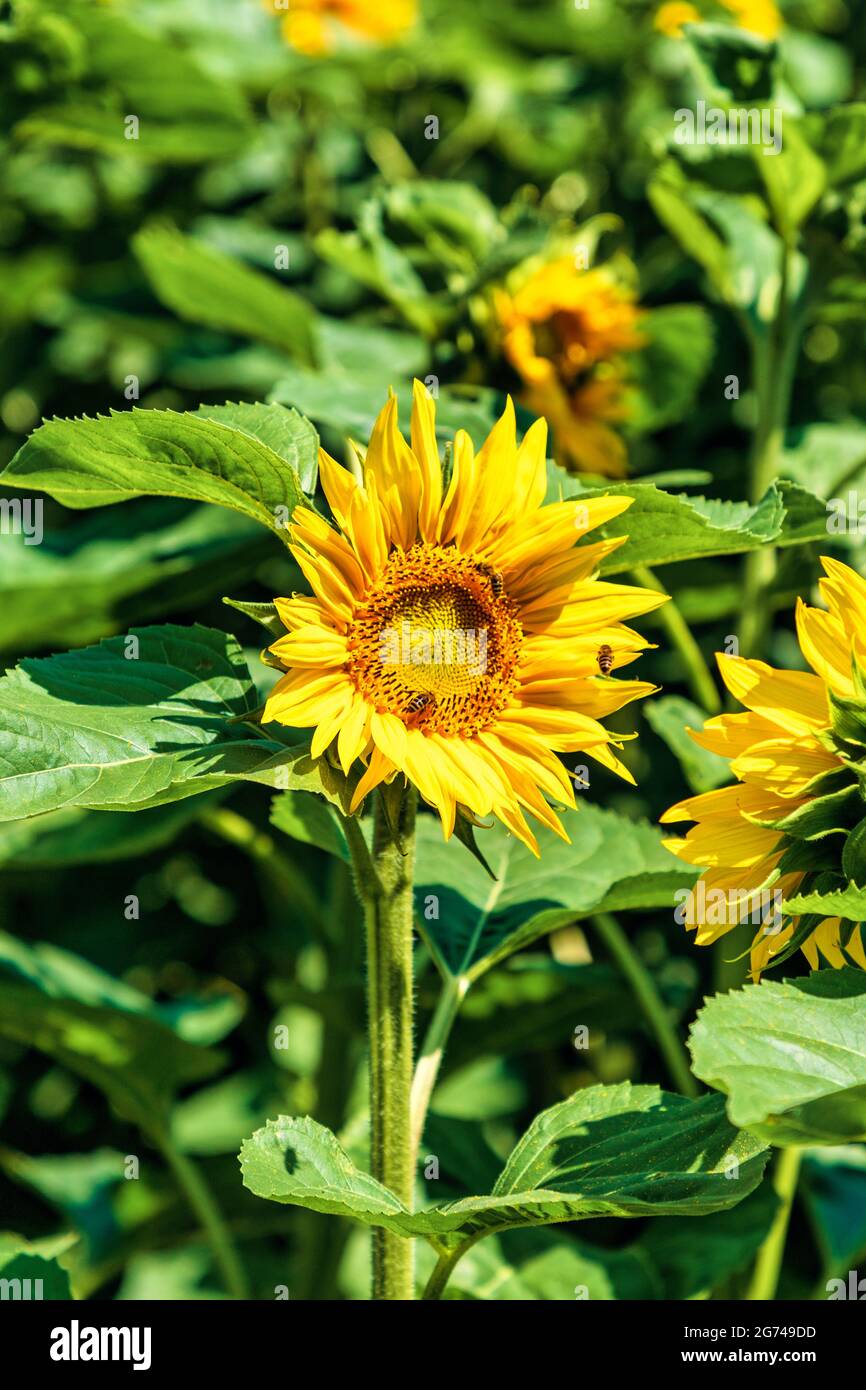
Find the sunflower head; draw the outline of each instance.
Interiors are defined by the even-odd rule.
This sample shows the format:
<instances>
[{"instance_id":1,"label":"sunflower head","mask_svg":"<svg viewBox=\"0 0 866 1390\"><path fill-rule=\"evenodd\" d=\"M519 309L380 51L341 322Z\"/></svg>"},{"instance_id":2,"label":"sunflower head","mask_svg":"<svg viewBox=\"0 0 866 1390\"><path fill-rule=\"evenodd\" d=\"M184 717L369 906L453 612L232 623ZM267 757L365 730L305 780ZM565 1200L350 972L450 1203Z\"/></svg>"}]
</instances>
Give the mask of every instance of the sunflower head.
<instances>
[{"instance_id":1,"label":"sunflower head","mask_svg":"<svg viewBox=\"0 0 866 1390\"><path fill-rule=\"evenodd\" d=\"M783 26L781 14L774 0L720 0L721 5L732 14L738 27L771 41L777 38Z\"/></svg>"},{"instance_id":2,"label":"sunflower head","mask_svg":"<svg viewBox=\"0 0 866 1390\"><path fill-rule=\"evenodd\" d=\"M291 527L292 551L313 592L275 600L287 632L269 651L285 670L267 702L264 719L313 730L311 755L335 757L346 775L357 761L363 766L352 809L378 784L403 775L440 814L446 835L451 835L459 809L480 817L493 814L535 851L538 847L523 812L565 836L551 802L574 806L573 786L559 755L580 751L632 781L614 750L623 741L603 726L602 718L654 689L644 682L602 675L597 654L605 646L605 672L630 664L648 644L622 620L657 607L664 595L598 580L598 564L623 538L580 544L586 533L627 509L630 497L605 496L546 504L546 423L537 420L518 446L511 402L478 453L463 430L454 437L449 474L444 476L436 436L434 404L424 385L415 382L410 445L398 430L396 400L392 395L378 418L366 451L357 450L358 477L321 451L321 479L335 525L308 507L296 510Z\"/></svg>"},{"instance_id":3,"label":"sunflower head","mask_svg":"<svg viewBox=\"0 0 866 1390\"><path fill-rule=\"evenodd\" d=\"M517 283L496 293L495 304L503 351L524 383L527 407L550 420L563 461L588 471L617 477L625 473L625 447L608 422L624 418L627 413L625 383L621 366L623 355L634 351L645 342L639 328L640 313L633 293L606 267L589 270L578 269L572 256L562 256L517 275Z\"/></svg>"},{"instance_id":4,"label":"sunflower head","mask_svg":"<svg viewBox=\"0 0 866 1390\"><path fill-rule=\"evenodd\" d=\"M694 797L669 808L663 822L696 821L684 837L666 842L669 850L704 870L684 908L686 924L697 931L697 944L707 945L743 922L756 927L751 949L752 975L802 949L814 969L822 958L835 967L851 962L866 967L856 894L849 918L835 911L850 880L866 881L858 865L866 838L866 582L845 564L825 558L821 591L827 611L798 603L796 618L800 647L811 672L776 670L761 662L724 654L717 657L723 681L746 712L716 716L691 736L702 746L730 759L736 784ZM781 910L795 899L804 903L800 916Z\"/></svg>"},{"instance_id":5,"label":"sunflower head","mask_svg":"<svg viewBox=\"0 0 866 1390\"><path fill-rule=\"evenodd\" d=\"M264 7L281 18L281 31L286 42L299 52L312 56L319 56L330 53L345 43L359 40L385 45L395 43L414 25L417 15L417 0L286 0L262 0Z\"/></svg>"},{"instance_id":6,"label":"sunflower head","mask_svg":"<svg viewBox=\"0 0 866 1390\"><path fill-rule=\"evenodd\" d=\"M683 37L683 25L701 22L701 15L695 6L684 0L670 0L658 9L654 17L654 28L668 37L679 38Z\"/></svg>"},{"instance_id":7,"label":"sunflower head","mask_svg":"<svg viewBox=\"0 0 866 1390\"><path fill-rule=\"evenodd\" d=\"M684 25L700 23L714 18L713 9L721 19L732 15L737 27L768 40L774 40L782 30L782 16L774 0L718 0L718 4L706 3L704 14L686 0L667 0L656 12L653 23L656 30L671 38L683 38Z\"/></svg>"}]
</instances>

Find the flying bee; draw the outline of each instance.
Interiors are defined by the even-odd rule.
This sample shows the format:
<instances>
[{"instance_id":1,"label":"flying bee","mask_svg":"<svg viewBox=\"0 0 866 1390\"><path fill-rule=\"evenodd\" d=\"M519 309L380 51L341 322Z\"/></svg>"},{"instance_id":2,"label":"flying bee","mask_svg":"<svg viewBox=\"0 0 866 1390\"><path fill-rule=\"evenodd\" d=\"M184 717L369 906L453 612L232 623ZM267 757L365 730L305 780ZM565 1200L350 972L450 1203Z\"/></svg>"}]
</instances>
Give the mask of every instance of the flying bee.
<instances>
[{"instance_id":1,"label":"flying bee","mask_svg":"<svg viewBox=\"0 0 866 1390\"><path fill-rule=\"evenodd\" d=\"M613 666L614 660L614 654L611 648L608 644L602 644L598 650L596 659L600 671L602 675L608 675Z\"/></svg>"},{"instance_id":2,"label":"flying bee","mask_svg":"<svg viewBox=\"0 0 866 1390\"><path fill-rule=\"evenodd\" d=\"M418 692L409 702L405 710L406 714L414 717L416 723L422 715L431 713L435 703L435 699L433 695L428 692Z\"/></svg>"},{"instance_id":3,"label":"flying bee","mask_svg":"<svg viewBox=\"0 0 866 1390\"><path fill-rule=\"evenodd\" d=\"M502 575L490 566L484 563L477 563L475 567L479 573L483 575L489 582L492 594L496 598L500 598L504 591L504 583Z\"/></svg>"}]
</instances>

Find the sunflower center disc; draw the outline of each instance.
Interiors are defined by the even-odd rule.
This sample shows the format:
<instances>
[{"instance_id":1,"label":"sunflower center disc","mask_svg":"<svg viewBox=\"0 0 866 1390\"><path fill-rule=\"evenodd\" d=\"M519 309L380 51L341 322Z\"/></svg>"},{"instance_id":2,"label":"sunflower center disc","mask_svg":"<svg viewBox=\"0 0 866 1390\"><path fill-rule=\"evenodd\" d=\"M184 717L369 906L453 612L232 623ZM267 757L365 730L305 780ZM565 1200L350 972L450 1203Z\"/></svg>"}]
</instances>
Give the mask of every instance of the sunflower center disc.
<instances>
[{"instance_id":1,"label":"sunflower center disc","mask_svg":"<svg viewBox=\"0 0 866 1390\"><path fill-rule=\"evenodd\" d=\"M515 671L522 633L498 575L483 563L459 554L456 549L418 543L407 552L393 550L383 575L358 610L348 638L349 656L348 671L360 693L379 711L388 711L430 732L468 735L488 725L506 705L517 683Z\"/></svg>"}]
</instances>

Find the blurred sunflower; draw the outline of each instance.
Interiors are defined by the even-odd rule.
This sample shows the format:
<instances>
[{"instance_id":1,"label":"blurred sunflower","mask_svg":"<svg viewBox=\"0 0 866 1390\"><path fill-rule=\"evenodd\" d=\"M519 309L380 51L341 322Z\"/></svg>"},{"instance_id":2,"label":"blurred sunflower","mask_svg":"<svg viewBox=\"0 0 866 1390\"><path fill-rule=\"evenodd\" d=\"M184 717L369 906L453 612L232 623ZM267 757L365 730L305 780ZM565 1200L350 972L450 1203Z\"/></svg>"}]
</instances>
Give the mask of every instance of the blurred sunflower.
<instances>
[{"instance_id":1,"label":"blurred sunflower","mask_svg":"<svg viewBox=\"0 0 866 1390\"><path fill-rule=\"evenodd\" d=\"M633 782L613 750L623 742L599 720L654 689L648 683L600 677L597 657L603 645L614 668L631 663L649 644L621 620L656 608L664 599L657 592L599 581L598 563L622 542L622 537L576 546L582 535L628 508L627 497L595 497L546 505L546 423L537 420L518 447L511 401L477 455L466 432L456 433L450 477L444 479L436 439L434 405L424 385L415 382L410 448L398 429L396 397L390 398L376 421L363 464L362 482L321 451L321 480L339 531L307 507L295 511L291 528L294 554L314 594L275 599L288 633L269 649L287 672L273 688L263 718L314 730L311 753L319 757L334 743L344 773L360 758L366 766L353 798L353 810L373 787L402 773L438 811L447 837L460 807L477 816L495 815L537 854L523 810L568 839L547 799L574 806L573 786L557 754L580 751Z\"/></svg>"},{"instance_id":2,"label":"blurred sunflower","mask_svg":"<svg viewBox=\"0 0 866 1390\"><path fill-rule=\"evenodd\" d=\"M782 16L774 0L718 0L722 9L733 15L737 27L769 40L776 39L782 28ZM704 13L686 0L669 0L656 11L653 24L657 30L669 37L678 38L683 37L683 25L705 22L715 17L710 13Z\"/></svg>"},{"instance_id":3,"label":"blurred sunflower","mask_svg":"<svg viewBox=\"0 0 866 1390\"><path fill-rule=\"evenodd\" d=\"M710 944L744 920L759 924L751 949L752 976L800 947L814 969L822 957L836 968L852 961L866 969L861 923L814 913L782 918L779 905L794 896L844 891L847 885L839 836L849 837L864 818L862 761L866 758L866 691L860 671L866 668L866 581L839 561L825 558L820 590L829 611L814 609L798 600L796 619L801 650L813 673L771 668L763 662L720 654L716 657L725 685L748 712L721 715L707 721L701 732L688 731L699 745L730 759L737 784L686 799L663 813L662 822L697 821L684 838L666 841L667 847L681 858L704 869L686 904L685 920L700 946ZM773 898L773 910L765 910L768 894Z\"/></svg>"},{"instance_id":4,"label":"blurred sunflower","mask_svg":"<svg viewBox=\"0 0 866 1390\"><path fill-rule=\"evenodd\" d=\"M607 266L587 271L577 268L572 256L561 256L530 269L518 269L509 287L497 290L493 299L504 352L526 386L525 402L529 410L548 419L564 461L580 469L607 476L622 476L626 470L625 444L609 424L627 418L626 384L620 356L639 348L645 341L638 327L640 315L633 292L621 284Z\"/></svg>"},{"instance_id":5,"label":"blurred sunflower","mask_svg":"<svg viewBox=\"0 0 866 1390\"><path fill-rule=\"evenodd\" d=\"M334 51L342 39L353 35L381 45L393 44L414 25L417 15L417 0L289 0L289 4L280 4L275 0L263 0L264 8L281 16L281 30L286 41L299 52L313 56L319 56Z\"/></svg>"}]
</instances>

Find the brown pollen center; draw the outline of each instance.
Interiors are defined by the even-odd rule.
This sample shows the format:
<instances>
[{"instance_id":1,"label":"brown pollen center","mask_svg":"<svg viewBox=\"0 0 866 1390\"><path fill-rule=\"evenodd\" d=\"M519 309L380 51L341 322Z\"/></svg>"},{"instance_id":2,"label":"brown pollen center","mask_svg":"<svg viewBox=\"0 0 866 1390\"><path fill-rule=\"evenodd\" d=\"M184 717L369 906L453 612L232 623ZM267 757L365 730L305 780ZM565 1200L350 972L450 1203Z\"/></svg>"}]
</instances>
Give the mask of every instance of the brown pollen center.
<instances>
[{"instance_id":1,"label":"brown pollen center","mask_svg":"<svg viewBox=\"0 0 866 1390\"><path fill-rule=\"evenodd\" d=\"M523 633L500 577L490 566L460 554L455 548L417 542L409 551L393 550L383 574L358 608L348 636L349 661L346 668L360 694L375 708L399 716L408 726L442 734L468 736L490 725L509 702L518 683L516 673Z\"/></svg>"}]
</instances>

